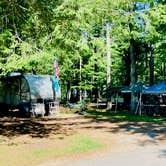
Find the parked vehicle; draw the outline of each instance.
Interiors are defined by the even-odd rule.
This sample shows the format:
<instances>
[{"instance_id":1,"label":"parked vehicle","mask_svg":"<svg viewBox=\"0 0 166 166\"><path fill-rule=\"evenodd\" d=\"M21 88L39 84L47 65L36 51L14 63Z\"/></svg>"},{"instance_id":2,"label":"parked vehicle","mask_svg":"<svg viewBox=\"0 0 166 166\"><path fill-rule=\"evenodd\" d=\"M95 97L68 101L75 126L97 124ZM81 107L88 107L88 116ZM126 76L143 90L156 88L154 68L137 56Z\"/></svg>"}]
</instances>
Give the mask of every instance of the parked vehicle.
<instances>
[{"instance_id":1,"label":"parked vehicle","mask_svg":"<svg viewBox=\"0 0 166 166\"><path fill-rule=\"evenodd\" d=\"M40 114L43 115L48 115L52 112L54 112L58 111L58 107L61 96L60 86L56 77L47 75L42 76L40 75L35 75L16 73L10 73L6 76L4 76L0 78L0 113L6 114L9 111L18 110L22 115L27 116L32 116L30 115L36 116Z\"/></svg>"}]
</instances>

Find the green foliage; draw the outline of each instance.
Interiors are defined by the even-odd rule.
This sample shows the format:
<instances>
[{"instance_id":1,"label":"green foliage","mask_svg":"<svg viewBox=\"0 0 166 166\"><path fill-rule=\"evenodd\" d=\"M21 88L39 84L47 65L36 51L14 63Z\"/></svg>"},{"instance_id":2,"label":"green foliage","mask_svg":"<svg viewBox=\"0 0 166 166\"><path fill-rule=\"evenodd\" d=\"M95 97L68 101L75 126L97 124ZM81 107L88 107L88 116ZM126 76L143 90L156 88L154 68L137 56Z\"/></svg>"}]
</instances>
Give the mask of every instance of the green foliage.
<instances>
[{"instance_id":1,"label":"green foliage","mask_svg":"<svg viewBox=\"0 0 166 166\"><path fill-rule=\"evenodd\" d=\"M61 1L57 0L53 1L49 0L24 1L26 0L19 1L13 0L14 1L2 0L0 4L0 71L2 75L12 71L31 72L38 74L54 74L52 65L55 58L57 58L59 62L61 73L61 79L62 89L66 89L65 93L71 88L86 90L91 90L96 87L101 91L106 83L106 31L105 26L106 22L110 22L111 48L111 70L112 86L118 86L124 84L127 80L129 62L127 61L129 55L130 39L134 40L135 53L137 69L137 77L139 81L149 82L148 73L149 75L149 57L151 53L150 45L154 44L155 66L155 81L165 80L166 74L165 68L166 58L165 44L166 30L166 7L163 0L158 2L143 0L120 0L116 1L110 0L89 0L88 2L84 0L65 0ZM80 59L83 61L80 67ZM144 10L140 10L141 6Z\"/></svg>"}]
</instances>

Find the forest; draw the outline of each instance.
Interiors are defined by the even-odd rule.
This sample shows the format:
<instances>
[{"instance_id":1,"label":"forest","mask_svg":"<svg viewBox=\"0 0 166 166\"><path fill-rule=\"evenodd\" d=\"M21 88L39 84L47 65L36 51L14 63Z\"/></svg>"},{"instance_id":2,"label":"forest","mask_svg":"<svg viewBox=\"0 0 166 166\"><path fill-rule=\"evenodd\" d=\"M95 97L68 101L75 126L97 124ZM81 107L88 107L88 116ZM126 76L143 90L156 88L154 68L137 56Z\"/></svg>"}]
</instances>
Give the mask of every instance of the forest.
<instances>
[{"instance_id":1,"label":"forest","mask_svg":"<svg viewBox=\"0 0 166 166\"><path fill-rule=\"evenodd\" d=\"M131 85L137 82L142 82L149 85L152 85L160 81L166 80L166 0L72 0L0 0L0 75L4 75L10 72L32 73L38 75L54 75L53 63L55 59L58 61L60 72L60 82L62 93L62 100L67 100L71 94L85 97L86 96L90 97L94 95L98 98L109 84L111 87L126 86Z\"/></svg>"}]
</instances>

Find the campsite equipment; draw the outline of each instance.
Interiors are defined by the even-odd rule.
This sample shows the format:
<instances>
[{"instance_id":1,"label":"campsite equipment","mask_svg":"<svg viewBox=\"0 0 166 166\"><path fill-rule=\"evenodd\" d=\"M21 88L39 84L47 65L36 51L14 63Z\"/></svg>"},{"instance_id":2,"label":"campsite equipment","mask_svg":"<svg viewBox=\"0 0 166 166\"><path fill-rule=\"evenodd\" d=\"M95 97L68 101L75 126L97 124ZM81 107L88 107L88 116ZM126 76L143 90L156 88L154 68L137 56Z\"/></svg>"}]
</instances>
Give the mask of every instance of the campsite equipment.
<instances>
[{"instance_id":1,"label":"campsite equipment","mask_svg":"<svg viewBox=\"0 0 166 166\"><path fill-rule=\"evenodd\" d=\"M27 116L34 115L43 114L47 115L54 111L54 112L58 111L58 107L61 95L60 89L58 81L55 77L47 75L43 76L17 73L9 73L8 75L0 78L0 114L2 110L4 113L9 111L10 110L19 110L22 114L23 115Z\"/></svg>"},{"instance_id":2,"label":"campsite equipment","mask_svg":"<svg viewBox=\"0 0 166 166\"><path fill-rule=\"evenodd\" d=\"M139 101L138 103L136 113L139 110L140 115L143 112L148 115L158 115L156 114L162 115L166 115L166 81L162 81L157 84L150 86L142 90L142 93L141 91Z\"/></svg>"}]
</instances>

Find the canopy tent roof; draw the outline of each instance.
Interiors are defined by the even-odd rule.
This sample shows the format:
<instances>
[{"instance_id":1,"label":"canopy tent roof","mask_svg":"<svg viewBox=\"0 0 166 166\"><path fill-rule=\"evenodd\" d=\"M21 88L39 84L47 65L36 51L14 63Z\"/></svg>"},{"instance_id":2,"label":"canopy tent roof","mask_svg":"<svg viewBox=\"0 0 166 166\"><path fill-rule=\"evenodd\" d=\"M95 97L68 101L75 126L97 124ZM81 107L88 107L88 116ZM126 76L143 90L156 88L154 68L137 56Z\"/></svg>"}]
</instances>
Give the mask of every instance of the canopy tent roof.
<instances>
[{"instance_id":1,"label":"canopy tent roof","mask_svg":"<svg viewBox=\"0 0 166 166\"><path fill-rule=\"evenodd\" d=\"M161 94L166 93L166 81L163 81L159 83L149 87L147 89L143 90L143 93L146 94Z\"/></svg>"},{"instance_id":2,"label":"canopy tent roof","mask_svg":"<svg viewBox=\"0 0 166 166\"><path fill-rule=\"evenodd\" d=\"M159 83L152 86L149 86L141 82L138 82L130 86L117 87L113 87L109 86L107 91L106 89L103 92L103 93L105 96L107 92L108 90L109 91L109 95L115 93L129 93L133 92L136 93L151 94L166 94L166 81L163 81Z\"/></svg>"},{"instance_id":3,"label":"canopy tent roof","mask_svg":"<svg viewBox=\"0 0 166 166\"><path fill-rule=\"evenodd\" d=\"M132 91L136 93L138 93L142 92L142 90L147 88L147 84L146 86L145 84L141 82L138 82L130 86L128 86L121 88L121 93L131 93Z\"/></svg>"},{"instance_id":4,"label":"canopy tent roof","mask_svg":"<svg viewBox=\"0 0 166 166\"><path fill-rule=\"evenodd\" d=\"M108 95L118 93L132 93L130 92L140 93L145 89L149 88L148 87L147 85L141 82L138 82L130 86L125 86L113 87L109 86L108 88L103 90L103 95L106 95L107 91L108 92L110 93L108 94L107 95L108 98Z\"/></svg>"}]
</instances>

